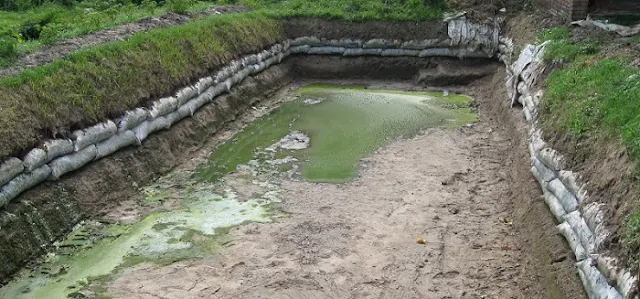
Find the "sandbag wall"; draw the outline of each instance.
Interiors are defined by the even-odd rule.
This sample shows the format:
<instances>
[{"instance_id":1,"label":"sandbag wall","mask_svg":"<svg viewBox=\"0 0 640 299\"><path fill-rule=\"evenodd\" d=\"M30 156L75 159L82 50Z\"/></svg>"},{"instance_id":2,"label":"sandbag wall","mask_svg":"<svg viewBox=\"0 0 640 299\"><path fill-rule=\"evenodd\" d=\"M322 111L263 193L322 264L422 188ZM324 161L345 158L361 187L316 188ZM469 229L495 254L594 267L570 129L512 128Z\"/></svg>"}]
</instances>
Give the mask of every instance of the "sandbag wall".
<instances>
[{"instance_id":1,"label":"sandbag wall","mask_svg":"<svg viewBox=\"0 0 640 299\"><path fill-rule=\"evenodd\" d=\"M542 134L537 124L538 109L544 90L536 88L547 65L542 59L547 42L536 46L527 45L517 58L513 60L513 41L507 38L500 38L498 58L507 65L507 92L512 105L520 104L523 108L524 115L529 125L529 148L531 159L531 172L541 187L544 199L559 224L557 228L566 239L576 258L576 266L584 287L590 299L615 299L622 298L627 299L638 298L637 288L637 278L621 266L618 260L606 255L603 242L611 235L603 223L604 215L600 208L603 204L589 201L585 184L580 182L579 175L566 168L566 159L541 138Z\"/></svg>"},{"instance_id":2,"label":"sandbag wall","mask_svg":"<svg viewBox=\"0 0 640 299\"><path fill-rule=\"evenodd\" d=\"M197 83L179 90L174 96L160 99L154 102L150 108L137 108L126 112L116 120L110 120L72 133L72 139L59 139L46 141L39 147L32 149L21 159L14 157L5 158L0 165L0 207L4 207L23 192L47 180L55 181L65 174L78 169L91 162L108 156L123 148L134 145L140 145L152 133L169 128L175 123L194 114L201 107L214 101L214 98L226 92L249 76L256 74L281 61L289 55L289 46L286 42L282 44L277 44L264 51L234 61L211 76L200 79Z\"/></svg>"}]
</instances>

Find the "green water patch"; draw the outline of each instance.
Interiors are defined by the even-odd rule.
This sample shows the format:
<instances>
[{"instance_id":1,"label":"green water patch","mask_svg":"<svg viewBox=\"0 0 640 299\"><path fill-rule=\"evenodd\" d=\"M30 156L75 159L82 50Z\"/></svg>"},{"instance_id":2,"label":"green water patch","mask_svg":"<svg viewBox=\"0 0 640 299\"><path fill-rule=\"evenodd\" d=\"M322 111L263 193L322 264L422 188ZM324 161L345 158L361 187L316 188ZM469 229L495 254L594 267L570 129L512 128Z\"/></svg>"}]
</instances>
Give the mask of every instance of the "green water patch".
<instances>
[{"instance_id":1,"label":"green water patch","mask_svg":"<svg viewBox=\"0 0 640 299\"><path fill-rule=\"evenodd\" d=\"M359 86L310 85L299 89L295 94L296 100L283 102L279 108L250 124L231 140L223 144L212 153L209 165L198 170L198 176L202 179L215 181L226 174L248 165L254 169L266 160L291 156L300 161L302 177L309 181L337 183L348 181L357 175L356 165L359 160L397 137L410 136L425 128L434 127L454 128L478 120L471 106L471 98L462 95L446 94L439 92L413 92L386 90L372 90ZM305 132L311 139L310 147L300 150L280 150L274 155L265 155L265 150L293 131Z\"/></svg>"},{"instance_id":2,"label":"green water patch","mask_svg":"<svg viewBox=\"0 0 640 299\"><path fill-rule=\"evenodd\" d=\"M178 206L166 211L160 211L152 213L136 223L125 225L89 222L79 226L64 240L57 243L59 250L49 255L46 261L33 270L22 273L19 278L0 289L0 298L25 299L52 299L65 298L83 288L92 278L108 276L121 268L144 262L153 262L162 265L185 259L203 258L212 254L220 246L221 238L228 232L229 228L248 222L269 222L272 218L270 207L278 197L276 186L264 194L256 194L255 198L240 201L233 190L228 189L223 192L216 192L220 186L206 182L189 180L190 174L171 176L151 186L146 187L142 192L147 195L146 204L157 204L171 200L179 202Z\"/></svg>"}]
</instances>

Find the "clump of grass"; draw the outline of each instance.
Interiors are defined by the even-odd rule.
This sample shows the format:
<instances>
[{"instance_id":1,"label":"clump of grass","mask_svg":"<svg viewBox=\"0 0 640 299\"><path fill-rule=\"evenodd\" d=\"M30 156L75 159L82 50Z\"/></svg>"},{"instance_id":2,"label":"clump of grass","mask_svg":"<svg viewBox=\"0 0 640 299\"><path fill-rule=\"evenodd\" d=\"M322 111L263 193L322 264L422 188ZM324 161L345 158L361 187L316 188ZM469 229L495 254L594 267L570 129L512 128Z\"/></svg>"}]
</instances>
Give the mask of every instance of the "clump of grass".
<instances>
[{"instance_id":1,"label":"clump of grass","mask_svg":"<svg viewBox=\"0 0 640 299\"><path fill-rule=\"evenodd\" d=\"M568 28L558 27L541 32L538 37L538 42L547 41L552 41L546 48L543 59L546 61L569 62L573 61L581 55L585 55L596 54L599 50L600 39L594 38L578 42L571 41L571 33Z\"/></svg>"},{"instance_id":2,"label":"clump of grass","mask_svg":"<svg viewBox=\"0 0 640 299\"><path fill-rule=\"evenodd\" d=\"M51 64L26 70L19 75L3 78L0 82L0 156L16 154L43 139L64 133L75 127L81 127L111 117L116 117L126 110L140 105L147 101L170 93L177 88L185 85L206 74L240 54L259 50L281 39L281 25L258 12L248 14L211 17L183 25L133 35L126 41L109 43L70 54L66 59L56 61Z\"/></svg>"},{"instance_id":3,"label":"clump of grass","mask_svg":"<svg viewBox=\"0 0 640 299\"><path fill-rule=\"evenodd\" d=\"M356 21L373 20L395 20L400 21L415 20L437 20L441 18L443 13L446 9L445 1L441 0L318 0L314 1L302 0L241 0L237 3L257 9L261 9L271 16L283 18L302 17L314 17L330 19L336 19Z\"/></svg>"}]
</instances>

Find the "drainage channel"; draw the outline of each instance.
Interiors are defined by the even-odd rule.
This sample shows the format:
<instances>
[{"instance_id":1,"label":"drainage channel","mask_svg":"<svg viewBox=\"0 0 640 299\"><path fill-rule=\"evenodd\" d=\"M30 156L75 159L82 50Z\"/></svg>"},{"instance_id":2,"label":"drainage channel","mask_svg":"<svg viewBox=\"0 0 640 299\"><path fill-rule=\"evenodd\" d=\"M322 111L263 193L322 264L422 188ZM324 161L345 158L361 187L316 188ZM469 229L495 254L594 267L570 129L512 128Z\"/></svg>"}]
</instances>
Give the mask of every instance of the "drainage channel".
<instances>
[{"instance_id":1,"label":"drainage channel","mask_svg":"<svg viewBox=\"0 0 640 299\"><path fill-rule=\"evenodd\" d=\"M142 293L121 293L136 283L121 281L135 277L145 280L137 273L142 268L151 267L149 274L184 263L195 263L197 269L228 254L221 254L242 241L232 232L249 227L278 231L281 236L304 238L295 242L291 261L305 267L334 262L343 257L344 248L329 248L333 240L327 240L328 244L315 244L312 238L332 238L333 226L337 226L339 240L355 238L373 243L363 247L373 251L377 242L386 242L389 236L370 234L362 230L361 223L322 223L333 219L300 222L296 219L307 213L314 214L302 217L309 220L323 214L312 210L300 212L289 202L312 199L307 193L320 189L349 188L362 185L367 178L358 177L359 173L374 170L383 174L388 171L368 161L394 145L432 138L450 138L454 128L460 128L477 120L469 97L446 92L413 92L371 89L360 86L309 85L280 96L273 107L254 108L252 113L261 116L216 148L207 160L177 169L151 185L143 187L137 204L145 208L146 216L136 220L126 219L125 224L112 224L91 220L83 222L64 240L56 244L59 249L47 256L46 261L34 269L24 271L17 279L0 289L0 298L63 298L70 295L80 298L107 295L117 298L140 297ZM432 205L444 205L454 216L462 208L442 201L443 196L431 197L447 190L420 190L431 187L415 185L417 179L426 174L414 173L408 177L403 191L392 191L394 198L387 198L390 208L404 201L402 192L410 192L415 202L404 204L387 213L413 217L420 223L423 215L432 213ZM399 246L405 246L421 252L416 265L427 263L431 254L427 247L446 248L447 231L459 229L448 224L434 228L435 236L429 227L421 227L419 231L407 232ZM333 191L320 201L331 199L364 207L369 206L368 199L356 193L340 194L341 198L334 198L339 192ZM392 156L404 159L412 165L435 163L432 157L420 157L424 152L408 149ZM196 298L210 296L209 292L235 279L227 276L228 282L204 282L207 286L191 292ZM182 298L179 293L172 293L159 280L154 292L172 298ZM247 248L236 252L250 259L265 253ZM282 224L291 222L291 227L302 226L300 230L290 235L281 232ZM443 269L441 275L455 277L460 270ZM416 205L424 210L407 213L407 205ZM352 212L364 215L371 213L368 208L361 211L356 207ZM288 247L291 240L281 240L273 243ZM426 244L416 244L416 237L426 238ZM467 175L456 173L452 174L453 181ZM387 173L389 182L398 179L391 173ZM318 254L315 250L323 247L327 252ZM406 176L414 170L405 169L402 175ZM428 173L439 172L437 165ZM441 251L443 261L449 258ZM233 292L233 286L222 292ZM391 191L382 189L381 194Z\"/></svg>"}]
</instances>

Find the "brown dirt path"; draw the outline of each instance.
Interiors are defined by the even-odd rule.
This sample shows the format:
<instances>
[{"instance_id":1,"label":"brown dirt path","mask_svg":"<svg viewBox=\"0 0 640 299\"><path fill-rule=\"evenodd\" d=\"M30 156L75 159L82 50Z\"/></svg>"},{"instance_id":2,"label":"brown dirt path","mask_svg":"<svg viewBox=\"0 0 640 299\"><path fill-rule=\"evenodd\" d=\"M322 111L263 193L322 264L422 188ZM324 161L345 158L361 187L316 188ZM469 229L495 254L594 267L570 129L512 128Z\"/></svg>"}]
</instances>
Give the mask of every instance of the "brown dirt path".
<instances>
[{"instance_id":1,"label":"brown dirt path","mask_svg":"<svg viewBox=\"0 0 640 299\"><path fill-rule=\"evenodd\" d=\"M347 184L317 184L288 180L282 183L287 192L281 208L291 216L269 224L248 224L232 230L229 243L211 259L181 262L166 266L143 264L125 270L110 285L108 294L116 298L523 298L527 297L544 298L527 287L533 282L526 279L522 253L510 222L506 192L508 185L499 155L510 147L507 141L484 124L453 131L431 129L411 139L393 142L361 162L360 178ZM418 236L427 240L425 245L416 244Z\"/></svg>"}]
</instances>

